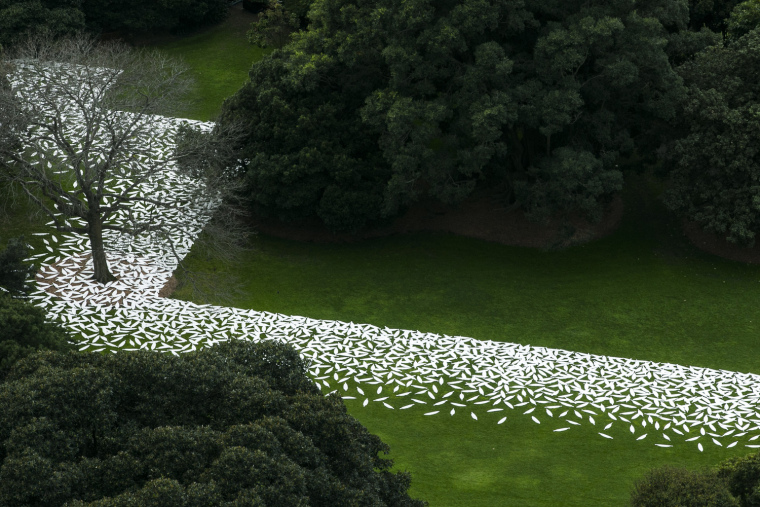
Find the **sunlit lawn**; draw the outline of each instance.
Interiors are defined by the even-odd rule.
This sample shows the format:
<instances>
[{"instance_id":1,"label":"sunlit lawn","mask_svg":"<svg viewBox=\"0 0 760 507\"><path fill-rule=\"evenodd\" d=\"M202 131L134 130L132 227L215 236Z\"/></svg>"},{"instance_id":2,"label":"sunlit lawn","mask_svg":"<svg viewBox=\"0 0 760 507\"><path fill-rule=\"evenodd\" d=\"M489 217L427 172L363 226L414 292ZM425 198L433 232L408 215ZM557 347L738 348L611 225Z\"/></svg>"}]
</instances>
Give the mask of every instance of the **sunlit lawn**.
<instances>
[{"instance_id":1,"label":"sunlit lawn","mask_svg":"<svg viewBox=\"0 0 760 507\"><path fill-rule=\"evenodd\" d=\"M479 413L477 422L469 416L470 412L429 416L397 410L388 410L378 403L372 403L364 409L358 401L346 400L349 412L391 447L390 457L396 460L396 469L412 472L411 496L428 500L431 506L585 506L625 505L634 481L652 467L668 464L681 464L694 468L710 466L728 457L747 454L747 448L725 449L706 444L704 454L687 444L668 448L654 447L651 436L638 442L621 426L606 430L615 440L604 439L597 434L602 428L585 425L557 434L546 426L551 420L544 418L540 427L516 410L505 412L509 418L501 426L496 423L505 413Z\"/></svg>"}]
</instances>

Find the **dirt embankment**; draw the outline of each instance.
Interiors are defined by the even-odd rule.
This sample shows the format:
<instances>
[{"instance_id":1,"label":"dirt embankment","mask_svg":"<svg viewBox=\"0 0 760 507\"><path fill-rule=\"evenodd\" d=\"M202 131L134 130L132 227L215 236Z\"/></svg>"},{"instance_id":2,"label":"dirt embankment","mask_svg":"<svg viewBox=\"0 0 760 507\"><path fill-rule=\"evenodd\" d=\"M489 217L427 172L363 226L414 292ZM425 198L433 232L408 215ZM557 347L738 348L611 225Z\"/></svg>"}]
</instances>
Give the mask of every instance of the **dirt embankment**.
<instances>
[{"instance_id":1,"label":"dirt embankment","mask_svg":"<svg viewBox=\"0 0 760 507\"><path fill-rule=\"evenodd\" d=\"M287 224L276 220L256 219L251 221L257 231L277 237L300 241L319 242L351 242L363 239L401 234L427 231L446 232L508 245L541 248L560 248L588 242L611 234L620 224L623 213L623 202L621 196L615 196L607 207L605 214L599 223L593 224L579 215L570 216L566 220L560 217L553 217L548 224L538 224L529 221L521 210L509 210L500 202L496 193L488 188L474 192L467 200L457 206L448 206L432 201L424 201L415 205L389 225L379 227L356 235L331 233L317 219L298 225Z\"/></svg>"}]
</instances>

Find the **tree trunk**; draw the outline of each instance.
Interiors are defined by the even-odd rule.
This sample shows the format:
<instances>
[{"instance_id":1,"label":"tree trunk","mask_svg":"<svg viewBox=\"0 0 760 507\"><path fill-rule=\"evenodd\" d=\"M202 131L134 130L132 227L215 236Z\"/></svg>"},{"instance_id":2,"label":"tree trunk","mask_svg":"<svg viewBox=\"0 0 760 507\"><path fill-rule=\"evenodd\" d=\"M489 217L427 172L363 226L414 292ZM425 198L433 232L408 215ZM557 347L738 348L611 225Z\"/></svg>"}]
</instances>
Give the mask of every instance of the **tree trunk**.
<instances>
[{"instance_id":1,"label":"tree trunk","mask_svg":"<svg viewBox=\"0 0 760 507\"><path fill-rule=\"evenodd\" d=\"M90 215L88 223L88 235L90 240L94 272L93 278L100 283L107 283L117 279L110 272L107 261L103 244L102 231L102 224L101 217L96 212Z\"/></svg>"}]
</instances>

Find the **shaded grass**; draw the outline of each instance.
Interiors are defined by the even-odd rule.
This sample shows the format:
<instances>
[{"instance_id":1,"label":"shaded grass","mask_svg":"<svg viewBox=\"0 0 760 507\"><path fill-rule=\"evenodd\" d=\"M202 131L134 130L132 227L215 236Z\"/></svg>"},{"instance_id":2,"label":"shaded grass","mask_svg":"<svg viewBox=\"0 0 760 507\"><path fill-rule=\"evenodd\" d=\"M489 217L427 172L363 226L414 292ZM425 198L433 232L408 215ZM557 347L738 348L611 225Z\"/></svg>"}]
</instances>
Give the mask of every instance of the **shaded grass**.
<instances>
[{"instance_id":1,"label":"shaded grass","mask_svg":"<svg viewBox=\"0 0 760 507\"><path fill-rule=\"evenodd\" d=\"M760 344L757 339L760 311L754 302L760 297L760 267L726 261L697 250L681 235L677 220L667 214L657 199L658 182L651 178L629 174L624 198L627 209L622 227L608 238L564 251L544 252L441 234L398 236L350 244L324 245L287 241L261 235L255 238L251 256L230 266L190 253L189 267L210 275L233 276L245 286L242 294L233 297L233 306L275 312L559 348L608 355L760 373ZM667 449L654 447L652 437L638 443L621 427L607 431L615 440L604 439L596 433L603 430L586 424L565 433L553 433L547 424L537 425L517 411L507 411L507 424L495 424L501 414L478 413L479 421L471 420L467 414L429 416L371 405L364 409L359 401L346 400L349 412L390 445L398 469L413 472L412 494L430 501L431 506L553 505L620 505L626 502L634 482L650 468L667 464L698 468L751 452L741 444L730 450L705 442L705 453L698 452L693 442ZM182 299L185 288L175 294Z\"/></svg>"},{"instance_id":2,"label":"shaded grass","mask_svg":"<svg viewBox=\"0 0 760 507\"><path fill-rule=\"evenodd\" d=\"M180 58L189 66L196 83L196 88L193 92L189 107L180 112L179 116L204 121L214 120L219 113L223 100L234 94L248 79L248 73L253 63L272 51L271 49L263 49L249 44L246 35L248 24L241 22L240 17L253 20L248 12L233 10L227 20L199 34L154 46L172 56Z\"/></svg>"},{"instance_id":3,"label":"shaded grass","mask_svg":"<svg viewBox=\"0 0 760 507\"><path fill-rule=\"evenodd\" d=\"M26 242L36 248L41 248L43 244L41 237L31 235L37 233L53 233L56 229L45 225L50 219L24 196L20 194L20 189L14 193L9 186L0 184L0 249L4 249L9 239L24 236Z\"/></svg>"},{"instance_id":4,"label":"shaded grass","mask_svg":"<svg viewBox=\"0 0 760 507\"><path fill-rule=\"evenodd\" d=\"M243 261L229 266L191 254L186 261L192 270L236 277L245 293L235 298L235 306L279 313L366 323L391 327L558 348L591 353L750 372L760 372L760 310L755 303L760 297L760 267L730 262L697 251L661 223L644 222L646 215L629 214L620 229L609 238L560 252L544 252L442 234L397 236L351 244L324 245L287 241L261 235L253 240L254 251ZM629 195L627 201L630 210L636 195ZM181 288L175 295L181 299L186 294Z\"/></svg>"}]
</instances>

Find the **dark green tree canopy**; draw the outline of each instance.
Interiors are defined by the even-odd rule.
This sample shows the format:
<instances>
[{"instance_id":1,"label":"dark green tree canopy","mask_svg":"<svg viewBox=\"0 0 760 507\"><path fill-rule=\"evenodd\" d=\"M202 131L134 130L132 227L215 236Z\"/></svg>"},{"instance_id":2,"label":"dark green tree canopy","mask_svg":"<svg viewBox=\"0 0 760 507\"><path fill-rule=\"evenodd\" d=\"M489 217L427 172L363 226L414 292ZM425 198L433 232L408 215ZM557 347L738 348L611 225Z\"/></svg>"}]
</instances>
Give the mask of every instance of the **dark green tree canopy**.
<instances>
[{"instance_id":1,"label":"dark green tree canopy","mask_svg":"<svg viewBox=\"0 0 760 507\"><path fill-rule=\"evenodd\" d=\"M86 25L88 29L96 32L120 30L142 32L157 30L187 30L220 21L226 17L229 2L225 0L82 0L82 10L86 17Z\"/></svg>"},{"instance_id":2,"label":"dark green tree canopy","mask_svg":"<svg viewBox=\"0 0 760 507\"><path fill-rule=\"evenodd\" d=\"M55 36L71 35L85 29L95 33L119 30L141 32L155 30L185 30L220 21L227 15L228 0L0 0L0 44L9 44L32 32L46 31Z\"/></svg>"},{"instance_id":3,"label":"dark green tree canopy","mask_svg":"<svg viewBox=\"0 0 760 507\"><path fill-rule=\"evenodd\" d=\"M21 359L39 350L65 351L72 349L68 342L69 336L67 331L59 325L48 321L43 310L21 299L12 298L9 294L0 292L0 381L4 378L14 364Z\"/></svg>"},{"instance_id":4,"label":"dark green tree canopy","mask_svg":"<svg viewBox=\"0 0 760 507\"><path fill-rule=\"evenodd\" d=\"M30 293L31 288L29 281L30 277L35 273L35 268L23 261L30 255L30 251L26 244L23 235L19 238L11 238L8 242L4 249L0 250L0 292L6 291L12 295L17 296Z\"/></svg>"},{"instance_id":5,"label":"dark green tree canopy","mask_svg":"<svg viewBox=\"0 0 760 507\"><path fill-rule=\"evenodd\" d=\"M696 471L668 466L651 470L636 483L631 494L631 507L753 507L760 504L760 454L756 453L739 458L731 458L720 463L714 468Z\"/></svg>"},{"instance_id":6,"label":"dark green tree canopy","mask_svg":"<svg viewBox=\"0 0 760 507\"><path fill-rule=\"evenodd\" d=\"M738 502L731 493L725 479L719 476L714 470L694 471L672 467L665 467L652 470L636 483L631 495L631 507L737 507L747 505Z\"/></svg>"},{"instance_id":7,"label":"dark green tree canopy","mask_svg":"<svg viewBox=\"0 0 760 507\"><path fill-rule=\"evenodd\" d=\"M747 0L742 3L737 5L733 10L727 22L727 33L729 41L735 41L760 25L760 0Z\"/></svg>"},{"instance_id":8,"label":"dark green tree canopy","mask_svg":"<svg viewBox=\"0 0 760 507\"><path fill-rule=\"evenodd\" d=\"M760 122L760 85L756 77L760 64L760 30L754 29L731 44L710 47L677 69L689 88L680 119L682 136L662 149L663 158L672 162L670 187L666 197L666 205L681 216L697 222L705 229L718 234L735 243L751 246L760 227Z\"/></svg>"},{"instance_id":9,"label":"dark green tree canopy","mask_svg":"<svg viewBox=\"0 0 760 507\"><path fill-rule=\"evenodd\" d=\"M20 361L0 388L0 504L9 506L36 505L116 506L139 505L174 506L259 505L263 506L424 505L408 497L409 474L389 472L392 462L379 456L389 448L348 414L339 397L322 395L305 374L305 368L295 349L275 342L253 344L245 341L226 344L178 357L147 352L112 355L39 353Z\"/></svg>"},{"instance_id":10,"label":"dark green tree canopy","mask_svg":"<svg viewBox=\"0 0 760 507\"><path fill-rule=\"evenodd\" d=\"M689 25L692 30L698 31L703 27L720 34L724 34L727 29L727 22L730 15L735 6L742 2L742 0L688 0L690 19Z\"/></svg>"},{"instance_id":11,"label":"dark green tree canopy","mask_svg":"<svg viewBox=\"0 0 760 507\"><path fill-rule=\"evenodd\" d=\"M333 230L354 230L396 213L425 194L451 204L465 198L481 180L504 186L512 202L538 220L553 213L580 210L597 219L607 199L622 187L622 176L615 163L620 155L655 146L686 92L670 62L675 55L685 58L716 39L711 32L671 39L671 34L688 29L689 5L683 0L655 0L650 2L481 0L470 2L320 0L311 5L309 30L298 33L293 42L254 65L249 83L225 104L221 120L246 119L251 133L244 147L251 199L257 212L292 219L316 215Z\"/></svg>"},{"instance_id":12,"label":"dark green tree canopy","mask_svg":"<svg viewBox=\"0 0 760 507\"><path fill-rule=\"evenodd\" d=\"M55 36L70 35L85 28L85 16L82 10L82 0L0 0L0 45L10 44L20 36L29 32L44 31L50 32Z\"/></svg>"}]
</instances>

